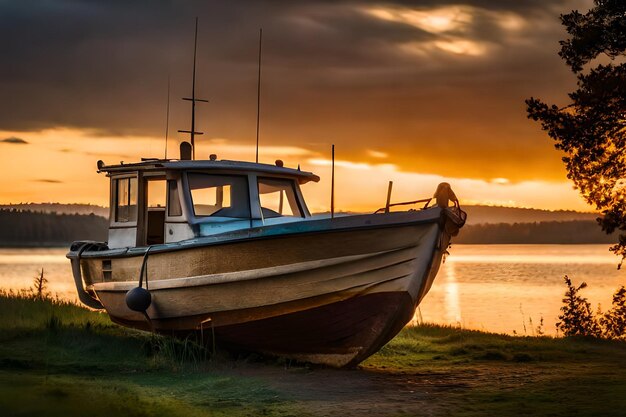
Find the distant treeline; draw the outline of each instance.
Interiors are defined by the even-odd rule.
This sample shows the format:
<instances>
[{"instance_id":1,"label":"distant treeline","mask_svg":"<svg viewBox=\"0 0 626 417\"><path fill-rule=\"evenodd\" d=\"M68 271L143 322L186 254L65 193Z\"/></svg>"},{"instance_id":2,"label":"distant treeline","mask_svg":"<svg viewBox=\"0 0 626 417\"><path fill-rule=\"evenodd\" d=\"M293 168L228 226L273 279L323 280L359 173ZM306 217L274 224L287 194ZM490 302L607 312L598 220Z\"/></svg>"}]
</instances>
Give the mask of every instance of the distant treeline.
<instances>
[{"instance_id":1,"label":"distant treeline","mask_svg":"<svg viewBox=\"0 0 626 417\"><path fill-rule=\"evenodd\" d=\"M594 221L599 215L598 213L584 212L579 212L568 210L559 210L555 211L536 209L508 207L471 205L461 207L467 212L467 225L492 224L508 223L506 224L521 223L548 222L590 221Z\"/></svg>"},{"instance_id":2,"label":"distant treeline","mask_svg":"<svg viewBox=\"0 0 626 417\"><path fill-rule=\"evenodd\" d=\"M0 246L26 246L30 247L39 246L65 246L75 240L90 240L103 241L107 240L108 221L103 217L92 214L88 215L47 213L27 211L22 211L14 209L0 209Z\"/></svg>"},{"instance_id":3,"label":"distant treeline","mask_svg":"<svg viewBox=\"0 0 626 417\"><path fill-rule=\"evenodd\" d=\"M51 213L66 214L84 214L82 215L94 214L99 216L108 217L109 213L109 209L105 207L89 204L72 204L50 203L18 203L16 204L10 204L0 205L0 210L5 210L16 209L19 211L25 211Z\"/></svg>"},{"instance_id":4,"label":"distant treeline","mask_svg":"<svg viewBox=\"0 0 626 417\"><path fill-rule=\"evenodd\" d=\"M568 244L615 243L617 237L603 233L596 221L558 221L506 224L508 223L469 225L463 227L458 237L453 239L454 243L465 244Z\"/></svg>"}]
</instances>

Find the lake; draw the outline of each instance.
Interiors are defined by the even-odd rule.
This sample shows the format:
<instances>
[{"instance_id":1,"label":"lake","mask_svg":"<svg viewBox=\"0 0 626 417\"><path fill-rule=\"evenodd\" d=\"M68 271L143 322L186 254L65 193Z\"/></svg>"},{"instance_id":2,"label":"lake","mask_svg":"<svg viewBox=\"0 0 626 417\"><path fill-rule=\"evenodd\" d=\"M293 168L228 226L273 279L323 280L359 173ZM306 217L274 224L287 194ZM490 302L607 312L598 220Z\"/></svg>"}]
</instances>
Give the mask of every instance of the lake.
<instances>
[{"instance_id":1,"label":"lake","mask_svg":"<svg viewBox=\"0 0 626 417\"><path fill-rule=\"evenodd\" d=\"M618 271L616 267L619 259L608 251L608 245L453 245L447 258L439 273L431 290L422 303L416 315L416 320L452 325L475 329L512 334L533 335L542 317L546 334L555 334L555 327L565 288L562 277L567 274L577 285L584 280L590 286L582 291L596 309L599 302L604 309L610 306L612 295L618 286L626 284L626 271ZM0 289L29 289L35 277L43 267L50 291L63 299L77 301L69 261L65 258L66 248L38 249L0 249Z\"/></svg>"}]
</instances>

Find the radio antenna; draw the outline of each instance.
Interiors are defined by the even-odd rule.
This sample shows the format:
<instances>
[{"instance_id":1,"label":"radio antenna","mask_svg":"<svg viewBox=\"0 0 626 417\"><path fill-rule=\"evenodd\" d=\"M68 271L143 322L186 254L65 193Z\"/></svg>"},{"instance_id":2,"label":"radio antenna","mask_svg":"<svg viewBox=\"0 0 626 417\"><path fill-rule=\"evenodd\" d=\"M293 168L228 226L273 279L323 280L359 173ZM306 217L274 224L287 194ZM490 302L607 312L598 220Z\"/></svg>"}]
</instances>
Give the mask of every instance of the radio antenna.
<instances>
[{"instance_id":1,"label":"radio antenna","mask_svg":"<svg viewBox=\"0 0 626 417\"><path fill-rule=\"evenodd\" d=\"M262 60L262 28L259 29L259 39L258 62L258 71L257 94L257 112L256 135L256 163L260 162L259 161L259 143L260 121L260 105L261 83L261 66Z\"/></svg>"},{"instance_id":2,"label":"radio antenna","mask_svg":"<svg viewBox=\"0 0 626 417\"><path fill-rule=\"evenodd\" d=\"M195 106L196 102L208 102L208 100L196 98L195 94L196 74L196 64L197 48L198 26L198 17L196 17L195 20L194 51L193 58L192 90L192 94L191 98L184 98L182 100L191 101L192 105L191 124L191 130L178 130L178 132L185 133L189 133L190 135L192 151L192 160L195 160L195 135L201 135L204 133L202 132L195 131Z\"/></svg>"},{"instance_id":3,"label":"radio antenna","mask_svg":"<svg viewBox=\"0 0 626 417\"><path fill-rule=\"evenodd\" d=\"M170 102L170 75L168 72L167 94L166 118L165 137L165 152L164 159L168 160L167 159L168 136L169 128L169 124Z\"/></svg>"}]
</instances>

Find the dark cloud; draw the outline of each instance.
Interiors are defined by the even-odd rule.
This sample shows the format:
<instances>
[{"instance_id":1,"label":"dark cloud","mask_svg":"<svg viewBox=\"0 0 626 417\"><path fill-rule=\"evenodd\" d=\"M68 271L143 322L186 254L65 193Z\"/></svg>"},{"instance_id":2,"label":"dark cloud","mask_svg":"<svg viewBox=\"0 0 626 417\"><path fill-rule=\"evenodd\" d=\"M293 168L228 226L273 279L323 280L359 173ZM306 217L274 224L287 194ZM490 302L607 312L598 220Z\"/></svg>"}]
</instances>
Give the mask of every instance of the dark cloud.
<instances>
[{"instance_id":1,"label":"dark cloud","mask_svg":"<svg viewBox=\"0 0 626 417\"><path fill-rule=\"evenodd\" d=\"M17 137L7 137L9 138L2 139L1 138L0 143L19 144L27 144L29 143L25 140Z\"/></svg>"},{"instance_id":2,"label":"dark cloud","mask_svg":"<svg viewBox=\"0 0 626 417\"><path fill-rule=\"evenodd\" d=\"M198 109L199 128L209 137L226 137L235 141L252 140L255 129L257 36L259 26L264 28L262 139L273 143L306 146L310 143L335 142L348 158L361 158L365 148L384 148L404 169L428 169L445 175L437 158L444 154L454 158L474 158L476 164L458 164L461 175L485 176L486 161L503 176L530 175L524 164L510 160L511 151L524 155L527 164L543 167L543 174L560 166L548 140L525 117L523 100L530 95L562 100L573 80L557 56L558 42L565 34L558 21L559 13L590 6L591 0L520 0L314 1L204 1L144 0L138 1L36 0L0 3L0 40L0 55L7 64L0 66L0 86L4 98L0 103L0 129L20 131L62 126L84 128L103 134L162 135L165 124L166 80L171 73L173 98L189 95L194 17L199 15L198 94L212 101ZM427 11L444 7L460 8L471 14L472 21L441 34L400 19L382 19L370 13L374 8L398 12ZM172 99L171 130L189 127L188 103ZM484 47L484 53L474 55L454 54L444 48ZM506 28L506 18L518 23L519 28Z\"/></svg>"},{"instance_id":3,"label":"dark cloud","mask_svg":"<svg viewBox=\"0 0 626 417\"><path fill-rule=\"evenodd\" d=\"M36 179L35 182L47 183L54 184L58 184L63 183L63 181L52 179Z\"/></svg>"}]
</instances>

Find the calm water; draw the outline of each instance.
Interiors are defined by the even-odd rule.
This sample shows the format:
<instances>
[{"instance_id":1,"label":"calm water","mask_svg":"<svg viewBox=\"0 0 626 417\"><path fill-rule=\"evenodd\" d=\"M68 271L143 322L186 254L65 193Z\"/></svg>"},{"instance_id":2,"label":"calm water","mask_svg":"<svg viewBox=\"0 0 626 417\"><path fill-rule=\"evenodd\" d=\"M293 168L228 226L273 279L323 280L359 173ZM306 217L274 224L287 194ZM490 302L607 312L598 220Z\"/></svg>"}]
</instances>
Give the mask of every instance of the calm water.
<instances>
[{"instance_id":1,"label":"calm water","mask_svg":"<svg viewBox=\"0 0 626 417\"><path fill-rule=\"evenodd\" d=\"M536 327L543 316L545 332L555 334L554 328L565 287L562 278L566 273L575 283L586 282L590 285L584 292L595 308L599 302L604 307L610 306L611 296L618 286L626 283L626 271L616 271L618 258L608 252L608 245L454 245L431 290L419 308L424 321L506 333L534 334L529 319ZM35 276L43 266L50 291L63 299L77 300L69 263L65 257L66 249L0 249L0 288L17 290L30 287Z\"/></svg>"},{"instance_id":2,"label":"calm water","mask_svg":"<svg viewBox=\"0 0 626 417\"><path fill-rule=\"evenodd\" d=\"M450 250L451 254L443 265L431 290L424 300L420 308L424 321L456 325L468 328L500 332L532 335L541 318L544 318L544 331L548 334L555 334L555 324L558 320L559 310L565 289L563 276L568 275L576 285L585 280L589 286L583 292L595 309L599 303L606 308L610 306L612 295L619 285L626 285L626 271L617 271L618 258L608 251L608 245L454 245Z\"/></svg>"}]
</instances>

